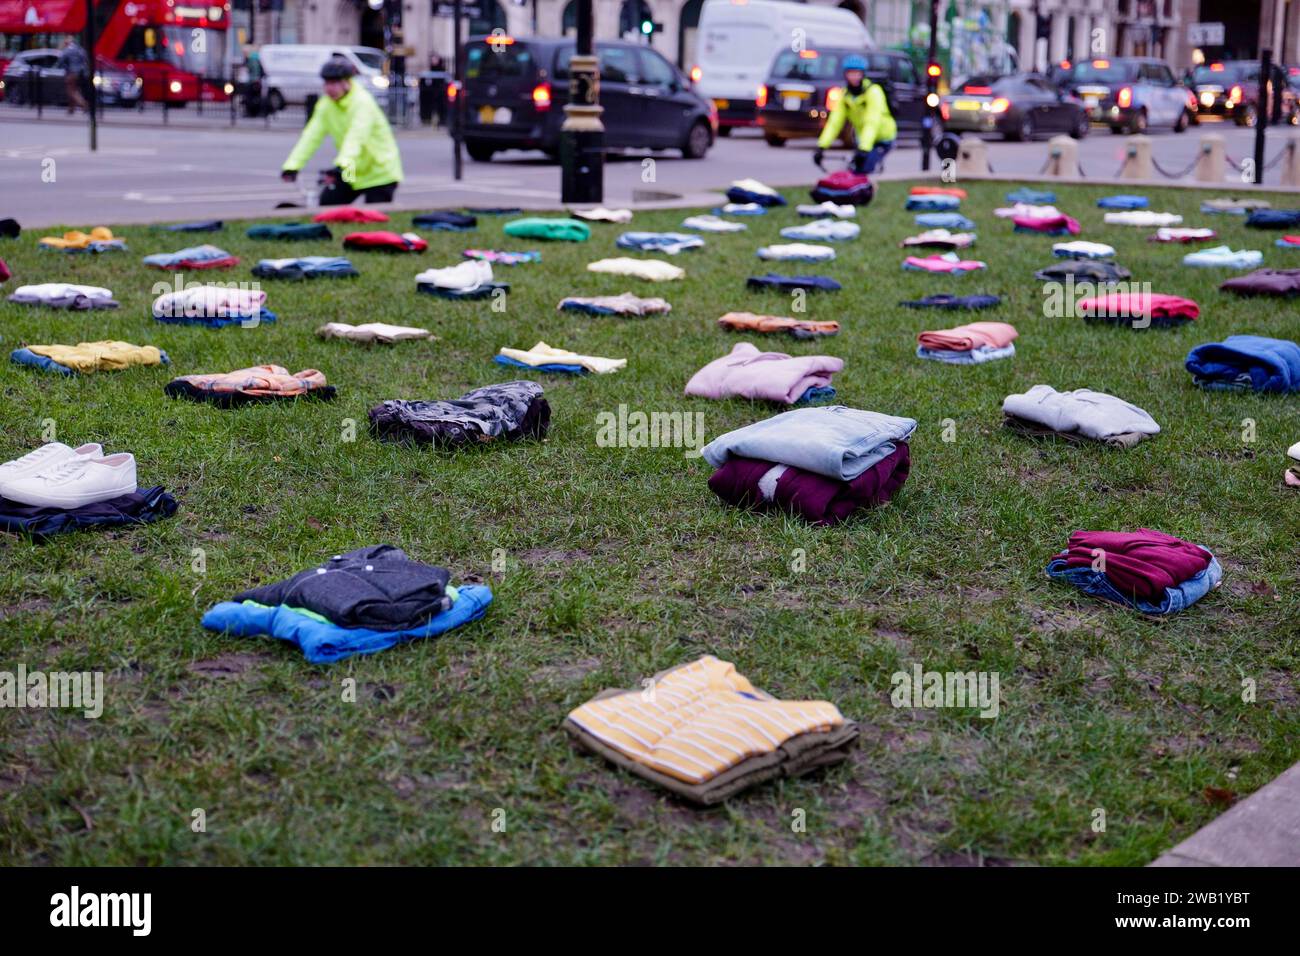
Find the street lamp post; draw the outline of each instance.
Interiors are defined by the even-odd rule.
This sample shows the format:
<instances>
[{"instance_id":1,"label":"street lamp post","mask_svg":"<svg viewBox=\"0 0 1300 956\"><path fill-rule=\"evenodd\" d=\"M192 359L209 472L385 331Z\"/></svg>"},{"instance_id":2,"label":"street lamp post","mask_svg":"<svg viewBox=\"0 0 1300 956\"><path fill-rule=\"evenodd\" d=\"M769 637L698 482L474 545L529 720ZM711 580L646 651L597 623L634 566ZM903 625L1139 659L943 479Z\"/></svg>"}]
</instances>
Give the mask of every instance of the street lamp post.
<instances>
[{"instance_id":1,"label":"street lamp post","mask_svg":"<svg viewBox=\"0 0 1300 956\"><path fill-rule=\"evenodd\" d=\"M90 77L88 105L89 123L89 147L91 151L97 151L97 129L98 89L95 82L96 74L96 61L95 54L96 32L94 0L85 0L86 12L85 47Z\"/></svg>"},{"instance_id":2,"label":"street lamp post","mask_svg":"<svg viewBox=\"0 0 1300 956\"><path fill-rule=\"evenodd\" d=\"M569 66L571 101L565 105L565 117L561 130L561 157L562 169L561 200L565 203L598 203L603 201L603 126L599 101L599 64L593 48L593 0L577 0L576 18L577 32L575 51Z\"/></svg>"},{"instance_id":3,"label":"street lamp post","mask_svg":"<svg viewBox=\"0 0 1300 956\"><path fill-rule=\"evenodd\" d=\"M926 106L922 122L921 145L921 167L924 172L930 169L933 134L938 103L938 92L937 37L939 0L930 0L929 25L929 37L926 72Z\"/></svg>"}]
</instances>

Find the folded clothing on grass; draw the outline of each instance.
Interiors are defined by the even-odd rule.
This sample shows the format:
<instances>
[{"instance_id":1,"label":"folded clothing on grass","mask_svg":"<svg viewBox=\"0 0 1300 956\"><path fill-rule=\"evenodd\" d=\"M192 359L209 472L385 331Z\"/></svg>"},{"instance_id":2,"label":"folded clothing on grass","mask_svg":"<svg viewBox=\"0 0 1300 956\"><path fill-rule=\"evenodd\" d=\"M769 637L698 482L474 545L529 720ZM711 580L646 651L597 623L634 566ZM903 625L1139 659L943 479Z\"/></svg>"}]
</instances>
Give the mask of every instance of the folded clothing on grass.
<instances>
[{"instance_id":1,"label":"folded clothing on grass","mask_svg":"<svg viewBox=\"0 0 1300 956\"><path fill-rule=\"evenodd\" d=\"M716 216L729 215L759 216L767 214L767 207L755 202L741 203L729 202L724 205L713 209L712 214Z\"/></svg>"},{"instance_id":2,"label":"folded clothing on grass","mask_svg":"<svg viewBox=\"0 0 1300 956\"><path fill-rule=\"evenodd\" d=\"M322 278L351 278L360 275L347 257L308 256L293 258L271 259L262 259L252 268L252 274L259 278L266 278L296 280Z\"/></svg>"},{"instance_id":3,"label":"folded clothing on grass","mask_svg":"<svg viewBox=\"0 0 1300 956\"><path fill-rule=\"evenodd\" d=\"M796 289L803 289L807 291L839 291L842 287L839 282L828 277L801 275L790 276L768 273L761 276L747 277L746 284L749 289L789 291Z\"/></svg>"},{"instance_id":4,"label":"folded clothing on grass","mask_svg":"<svg viewBox=\"0 0 1300 956\"><path fill-rule=\"evenodd\" d=\"M1291 269L1279 270L1264 268L1252 272L1246 275L1228 279L1219 285L1221 290L1247 296L1263 295L1285 297L1293 297L1300 293L1300 269Z\"/></svg>"},{"instance_id":5,"label":"folded clothing on grass","mask_svg":"<svg viewBox=\"0 0 1300 956\"><path fill-rule=\"evenodd\" d=\"M519 380L472 390L454 401L390 400L370 408L368 415L371 432L379 439L451 446L544 437L549 427L551 412L542 387L535 382Z\"/></svg>"},{"instance_id":6,"label":"folded clothing on grass","mask_svg":"<svg viewBox=\"0 0 1300 956\"><path fill-rule=\"evenodd\" d=\"M795 777L846 759L858 735L858 725L845 720L834 705L823 701L782 701L763 693L737 672L732 664L707 655L696 661L656 674L648 684L654 690L608 690L569 713L563 726L579 745L632 773L698 805L716 805L747 788L774 778Z\"/></svg>"},{"instance_id":7,"label":"folded clothing on grass","mask_svg":"<svg viewBox=\"0 0 1300 956\"><path fill-rule=\"evenodd\" d=\"M619 248L650 252L660 252L671 255L684 251L702 248L705 242L698 236L684 233L626 232L617 237L616 244Z\"/></svg>"},{"instance_id":8,"label":"folded clothing on grass","mask_svg":"<svg viewBox=\"0 0 1300 956\"><path fill-rule=\"evenodd\" d=\"M1022 187L1014 191L1007 193L1005 197L1008 202L1042 205L1056 203L1056 197L1053 191L1041 191L1026 187Z\"/></svg>"},{"instance_id":9,"label":"folded clothing on grass","mask_svg":"<svg viewBox=\"0 0 1300 956\"><path fill-rule=\"evenodd\" d=\"M1300 345L1292 341L1251 335L1234 335L1226 338L1223 342L1202 344L1192 349L1185 360L1185 366L1199 387L1212 390L1244 390L1275 393L1292 393L1300 391Z\"/></svg>"},{"instance_id":10,"label":"folded clothing on grass","mask_svg":"<svg viewBox=\"0 0 1300 956\"><path fill-rule=\"evenodd\" d=\"M973 245L976 240L976 233L954 233L947 229L932 229L904 239L900 244L901 247L939 248L951 250L967 248Z\"/></svg>"},{"instance_id":11,"label":"folded clothing on grass","mask_svg":"<svg viewBox=\"0 0 1300 956\"><path fill-rule=\"evenodd\" d=\"M390 231L374 231L370 232L354 232L344 237L343 244L345 249L367 250L396 253L419 253L427 249L427 242L421 237L413 233L398 234Z\"/></svg>"},{"instance_id":12,"label":"folded clothing on grass","mask_svg":"<svg viewBox=\"0 0 1300 956\"><path fill-rule=\"evenodd\" d=\"M1114 258L1115 250L1111 245L1080 240L1053 244L1053 255L1059 258L1074 259L1101 259Z\"/></svg>"},{"instance_id":13,"label":"folded clothing on grass","mask_svg":"<svg viewBox=\"0 0 1300 956\"><path fill-rule=\"evenodd\" d=\"M722 233L743 231L747 229L746 224L727 220L714 215L698 215L688 217L682 221L682 227L705 232Z\"/></svg>"},{"instance_id":14,"label":"folded clothing on grass","mask_svg":"<svg viewBox=\"0 0 1300 956\"><path fill-rule=\"evenodd\" d=\"M1054 205L1038 205L1022 203L1017 203L1010 207L999 207L994 210L994 215L999 218L1055 218L1064 214Z\"/></svg>"},{"instance_id":15,"label":"folded clothing on grass","mask_svg":"<svg viewBox=\"0 0 1300 956\"><path fill-rule=\"evenodd\" d=\"M131 493L69 509L46 506L29 506L0 497L0 530L40 537L89 528L150 523L173 515L177 509L177 502L161 485L148 488L140 488Z\"/></svg>"},{"instance_id":16,"label":"folded clothing on grass","mask_svg":"<svg viewBox=\"0 0 1300 956\"><path fill-rule=\"evenodd\" d=\"M762 315L746 312L728 312L718 319L719 325L729 330L740 332L775 333L780 332L788 334L797 339L807 339L835 335L840 331L840 323L833 321L796 320L792 318Z\"/></svg>"},{"instance_id":17,"label":"folded clothing on grass","mask_svg":"<svg viewBox=\"0 0 1300 956\"><path fill-rule=\"evenodd\" d=\"M1217 234L1214 230L1206 228L1159 228L1154 235L1149 237L1149 241L1165 243L1175 242L1184 243L1207 241L1216 238Z\"/></svg>"},{"instance_id":18,"label":"folded clothing on grass","mask_svg":"<svg viewBox=\"0 0 1300 956\"><path fill-rule=\"evenodd\" d=\"M287 223L259 224L248 228L245 235L251 239L291 241L331 240L333 235L324 223L301 223L291 222Z\"/></svg>"},{"instance_id":19,"label":"folded clothing on grass","mask_svg":"<svg viewBox=\"0 0 1300 956\"><path fill-rule=\"evenodd\" d=\"M976 229L974 221L958 213L946 212L938 213L922 213L915 215L915 225L925 228L944 228L954 230L968 231Z\"/></svg>"},{"instance_id":20,"label":"folded clothing on grass","mask_svg":"<svg viewBox=\"0 0 1300 956\"><path fill-rule=\"evenodd\" d=\"M829 201L823 201L815 204L801 204L796 207L796 213L801 216L815 218L824 218L828 216L842 219L857 218L857 206L848 203L840 204Z\"/></svg>"},{"instance_id":21,"label":"folded clothing on grass","mask_svg":"<svg viewBox=\"0 0 1300 956\"><path fill-rule=\"evenodd\" d=\"M182 376L172 380L164 388L164 393L170 397L209 402L221 408L230 408L255 403L308 397L329 400L336 396L336 387L327 384L324 374L312 368L291 374L285 368L275 365L262 365L228 372Z\"/></svg>"},{"instance_id":22,"label":"folded clothing on grass","mask_svg":"<svg viewBox=\"0 0 1300 956\"><path fill-rule=\"evenodd\" d=\"M1119 194L1097 199L1097 206L1102 209L1125 210L1146 209L1149 205L1148 197L1137 195Z\"/></svg>"},{"instance_id":23,"label":"folded clothing on grass","mask_svg":"<svg viewBox=\"0 0 1300 956\"><path fill-rule=\"evenodd\" d=\"M217 247L209 244L204 244L199 246L183 249L173 253L159 253L145 256L142 261L146 266L165 270L229 268L239 264L240 259Z\"/></svg>"},{"instance_id":24,"label":"folded clothing on grass","mask_svg":"<svg viewBox=\"0 0 1300 956\"><path fill-rule=\"evenodd\" d=\"M222 231L225 223L221 220L203 220L183 223L157 226L163 231L187 233L210 232Z\"/></svg>"},{"instance_id":25,"label":"folded clothing on grass","mask_svg":"<svg viewBox=\"0 0 1300 956\"><path fill-rule=\"evenodd\" d=\"M919 195L913 194L908 197L905 204L905 211L920 212L953 211L958 209L961 204L961 199L955 196L943 194L923 194Z\"/></svg>"},{"instance_id":26,"label":"folded clothing on grass","mask_svg":"<svg viewBox=\"0 0 1300 956\"><path fill-rule=\"evenodd\" d=\"M955 364L978 364L1014 356L1015 352L1013 341L1019 336L1017 331L1011 324L999 322L974 322L946 330L924 331L918 334L917 357Z\"/></svg>"},{"instance_id":27,"label":"folded clothing on grass","mask_svg":"<svg viewBox=\"0 0 1300 956\"><path fill-rule=\"evenodd\" d=\"M633 217L632 211L628 209L609 209L602 206L598 206L593 208L580 210L571 210L571 215L583 220L589 221L606 222L618 224L625 224L631 221Z\"/></svg>"},{"instance_id":28,"label":"folded clothing on grass","mask_svg":"<svg viewBox=\"0 0 1300 956\"><path fill-rule=\"evenodd\" d=\"M1091 440L1118 447L1131 447L1148 437L1159 433L1161 428L1145 410L1112 395L1087 389L1059 392L1047 385L1035 385L1026 392L1008 395L1003 402L1004 425L1029 435L1052 435L1072 440Z\"/></svg>"},{"instance_id":29,"label":"folded clothing on grass","mask_svg":"<svg viewBox=\"0 0 1300 956\"><path fill-rule=\"evenodd\" d=\"M251 290L207 285L188 288L178 292L165 293L157 298L152 305L152 314L156 320L172 324L197 324L215 327L237 324L251 327L264 322L276 322L276 315L265 308L266 293L260 290Z\"/></svg>"},{"instance_id":30,"label":"folded clothing on grass","mask_svg":"<svg viewBox=\"0 0 1300 956\"><path fill-rule=\"evenodd\" d=\"M1035 278L1045 282L1064 282L1072 276L1076 284L1089 283L1112 283L1131 278L1131 271L1114 263L1093 259L1067 259L1035 272Z\"/></svg>"},{"instance_id":31,"label":"folded clothing on grass","mask_svg":"<svg viewBox=\"0 0 1300 956\"><path fill-rule=\"evenodd\" d=\"M856 239L860 234L860 226L856 223L838 219L828 218L815 220L807 224L782 228L780 232L781 237L793 240L814 242L831 241L842 241Z\"/></svg>"},{"instance_id":32,"label":"folded clothing on grass","mask_svg":"<svg viewBox=\"0 0 1300 956\"><path fill-rule=\"evenodd\" d=\"M355 326L345 323L332 322L321 326L316 330L317 336L324 339L336 338L364 342L375 342L387 344L408 340L430 338L433 334L428 330L422 328L398 326L382 323L367 323Z\"/></svg>"},{"instance_id":33,"label":"folded clothing on grass","mask_svg":"<svg viewBox=\"0 0 1300 956\"><path fill-rule=\"evenodd\" d=\"M552 218L530 217L511 221L504 225L503 230L506 235L517 238L531 238L549 241L569 241L578 242L585 241L591 236L591 228L585 222L569 218Z\"/></svg>"},{"instance_id":34,"label":"folded clothing on grass","mask_svg":"<svg viewBox=\"0 0 1300 956\"><path fill-rule=\"evenodd\" d=\"M449 267L427 269L416 276L417 288L421 291L433 291L466 294L475 292L487 286L489 290L494 286L492 265L488 261L470 259Z\"/></svg>"},{"instance_id":35,"label":"folded clothing on grass","mask_svg":"<svg viewBox=\"0 0 1300 956\"><path fill-rule=\"evenodd\" d=\"M956 253L950 252L923 257L908 256L901 265L903 269L911 271L922 271L934 273L961 274L985 269L987 264L978 260L962 260Z\"/></svg>"},{"instance_id":36,"label":"folded clothing on grass","mask_svg":"<svg viewBox=\"0 0 1300 956\"><path fill-rule=\"evenodd\" d=\"M1217 268L1252 269L1262 265L1263 253L1256 250L1232 250L1230 246L1224 245L1187 253L1182 260L1184 266Z\"/></svg>"},{"instance_id":37,"label":"folded clothing on grass","mask_svg":"<svg viewBox=\"0 0 1300 956\"><path fill-rule=\"evenodd\" d=\"M1174 327L1196 319L1199 315L1199 305L1190 299L1167 294L1140 292L1111 292L1105 294L1085 297L1079 300L1075 307L1080 315L1089 320L1109 322L1119 324L1131 324L1134 328L1153 327Z\"/></svg>"},{"instance_id":38,"label":"folded clothing on grass","mask_svg":"<svg viewBox=\"0 0 1300 956\"><path fill-rule=\"evenodd\" d=\"M1053 557L1045 571L1053 579L1065 581L1087 594L1117 603L1150 615L1165 615L1183 611L1218 586L1222 579L1222 568L1208 549L1158 531L1142 528L1135 532L1077 531L1070 535L1067 549Z\"/></svg>"},{"instance_id":39,"label":"folded clothing on grass","mask_svg":"<svg viewBox=\"0 0 1300 956\"><path fill-rule=\"evenodd\" d=\"M607 315L644 316L655 314L665 314L671 311L671 305L664 299L655 297L647 298L638 297L628 291L619 295L611 296L581 297L576 296L563 298L556 310L567 311L576 311L598 315Z\"/></svg>"},{"instance_id":40,"label":"folded clothing on grass","mask_svg":"<svg viewBox=\"0 0 1300 956\"><path fill-rule=\"evenodd\" d=\"M1300 210L1284 210L1268 208L1257 208L1249 212L1245 225L1250 228L1271 229L1289 229L1300 226Z\"/></svg>"},{"instance_id":41,"label":"folded clothing on grass","mask_svg":"<svg viewBox=\"0 0 1300 956\"><path fill-rule=\"evenodd\" d=\"M469 215L448 211L436 211L414 215L412 222L414 227L436 231L468 231L477 228L477 218L473 215Z\"/></svg>"},{"instance_id":42,"label":"folded clothing on grass","mask_svg":"<svg viewBox=\"0 0 1300 956\"><path fill-rule=\"evenodd\" d=\"M1271 203L1265 200L1249 198L1245 199L1220 197L1202 202L1200 209L1202 213L1239 215L1244 216L1255 210L1271 208Z\"/></svg>"},{"instance_id":43,"label":"folded clothing on grass","mask_svg":"<svg viewBox=\"0 0 1300 956\"><path fill-rule=\"evenodd\" d=\"M1120 225L1144 227L1175 226L1181 224L1183 220L1182 215L1142 210L1125 211L1105 213L1103 217L1104 222L1109 225Z\"/></svg>"},{"instance_id":44,"label":"folded clothing on grass","mask_svg":"<svg viewBox=\"0 0 1300 956\"><path fill-rule=\"evenodd\" d=\"M138 346L126 342L109 340L89 343L83 342L75 346L57 345L31 345L11 352L11 361L67 375L120 370L135 366L150 366L171 364L166 353L153 346Z\"/></svg>"},{"instance_id":45,"label":"folded clothing on grass","mask_svg":"<svg viewBox=\"0 0 1300 956\"><path fill-rule=\"evenodd\" d=\"M732 182L726 193L726 197L730 203L739 204L755 203L766 208L774 206L783 206L787 203L784 198L772 188L752 178L748 178Z\"/></svg>"},{"instance_id":46,"label":"folded clothing on grass","mask_svg":"<svg viewBox=\"0 0 1300 956\"><path fill-rule=\"evenodd\" d=\"M910 188L909 195L915 196L934 195L943 195L952 196L963 200L969 197L967 193L964 189L959 187L943 186L924 186L918 185Z\"/></svg>"},{"instance_id":47,"label":"folded clothing on grass","mask_svg":"<svg viewBox=\"0 0 1300 956\"><path fill-rule=\"evenodd\" d=\"M762 352L747 341L734 344L730 353L709 363L694 374L685 387L685 395L715 399L740 398L764 400L790 405L803 401L816 400L833 397L832 376L843 369L843 359L827 356L792 356L777 352ZM805 398L812 389L812 398Z\"/></svg>"},{"instance_id":48,"label":"folded clothing on grass","mask_svg":"<svg viewBox=\"0 0 1300 956\"><path fill-rule=\"evenodd\" d=\"M869 205L874 196L875 188L868 175L855 173L848 169L842 169L831 173L821 178L810 192L811 199L817 203L831 203L855 206Z\"/></svg>"},{"instance_id":49,"label":"folded clothing on grass","mask_svg":"<svg viewBox=\"0 0 1300 956\"><path fill-rule=\"evenodd\" d=\"M540 261L541 257L540 253L535 251L516 252L478 249L465 249L462 253L467 259L484 261L490 263L511 266Z\"/></svg>"},{"instance_id":50,"label":"folded clothing on grass","mask_svg":"<svg viewBox=\"0 0 1300 956\"><path fill-rule=\"evenodd\" d=\"M105 309L117 309L119 304L112 296L112 292L106 288L66 283L46 283L42 284L18 286L8 297L8 301L20 304L33 305L76 310Z\"/></svg>"},{"instance_id":51,"label":"folded clothing on grass","mask_svg":"<svg viewBox=\"0 0 1300 956\"><path fill-rule=\"evenodd\" d=\"M39 249L69 252L89 252L96 253L108 251L122 251L126 249L125 241L114 238L112 231L108 227L98 226L87 232L76 230L65 232L61 237L43 237L38 242Z\"/></svg>"},{"instance_id":52,"label":"folded clothing on grass","mask_svg":"<svg viewBox=\"0 0 1300 956\"><path fill-rule=\"evenodd\" d=\"M588 264L587 271L633 277L655 282L679 280L686 276L685 270L664 261L651 259L637 259L626 257L618 257L599 260Z\"/></svg>"},{"instance_id":53,"label":"folded clothing on grass","mask_svg":"<svg viewBox=\"0 0 1300 956\"><path fill-rule=\"evenodd\" d=\"M899 441L892 452L850 481L831 478L792 466L752 458L731 457L708 478L709 487L723 500L737 507L759 510L778 510L800 518L814 525L827 526L842 522L858 511L873 508L888 502L905 482L910 472L910 452L908 443Z\"/></svg>"},{"instance_id":54,"label":"folded clothing on grass","mask_svg":"<svg viewBox=\"0 0 1300 956\"><path fill-rule=\"evenodd\" d=\"M895 450L895 443L907 441L918 426L915 420L841 406L824 406L791 410L723 434L704 447L701 453L707 462L718 469L731 457L753 458L796 467L837 480L850 481Z\"/></svg>"},{"instance_id":55,"label":"folded clothing on grass","mask_svg":"<svg viewBox=\"0 0 1300 956\"><path fill-rule=\"evenodd\" d=\"M831 261L837 255L832 247L805 243L787 243L760 247L757 251L757 255L760 259L776 261Z\"/></svg>"},{"instance_id":56,"label":"folded clothing on grass","mask_svg":"<svg viewBox=\"0 0 1300 956\"><path fill-rule=\"evenodd\" d=\"M918 300L902 301L901 305L911 308L936 308L948 310L977 310L995 307L1001 304L1001 296L989 294L977 294L960 296L949 293L940 293L926 296Z\"/></svg>"},{"instance_id":57,"label":"folded clothing on grass","mask_svg":"<svg viewBox=\"0 0 1300 956\"><path fill-rule=\"evenodd\" d=\"M502 347L495 359L500 364L529 368L545 371L566 372L573 374L582 374L588 372L599 374L609 374L627 366L627 360L583 355L568 350L552 347L540 341L530 349L524 350Z\"/></svg>"},{"instance_id":58,"label":"folded clothing on grass","mask_svg":"<svg viewBox=\"0 0 1300 956\"><path fill-rule=\"evenodd\" d=\"M315 214L312 218L314 223L383 223L389 221L389 216L378 210L348 206L341 206L324 210Z\"/></svg>"},{"instance_id":59,"label":"folded clothing on grass","mask_svg":"<svg viewBox=\"0 0 1300 956\"><path fill-rule=\"evenodd\" d=\"M0 259L0 284L6 281L13 276L11 271L3 259Z\"/></svg>"},{"instance_id":60,"label":"folded clothing on grass","mask_svg":"<svg viewBox=\"0 0 1300 956\"><path fill-rule=\"evenodd\" d=\"M1052 216L1033 217L1023 216L1012 216L1014 231L1022 233L1029 232L1055 236L1066 235L1078 235L1081 230L1080 224L1073 218L1063 214Z\"/></svg>"}]
</instances>

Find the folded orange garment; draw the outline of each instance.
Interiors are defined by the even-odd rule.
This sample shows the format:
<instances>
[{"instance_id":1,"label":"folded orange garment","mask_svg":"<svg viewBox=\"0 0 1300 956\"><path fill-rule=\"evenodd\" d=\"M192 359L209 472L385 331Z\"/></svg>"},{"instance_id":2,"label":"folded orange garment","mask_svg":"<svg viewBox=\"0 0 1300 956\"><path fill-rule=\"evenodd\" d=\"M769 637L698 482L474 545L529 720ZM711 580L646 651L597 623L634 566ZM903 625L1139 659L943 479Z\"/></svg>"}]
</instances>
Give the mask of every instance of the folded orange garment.
<instances>
[{"instance_id":1,"label":"folded orange garment","mask_svg":"<svg viewBox=\"0 0 1300 956\"><path fill-rule=\"evenodd\" d=\"M965 190L957 187L947 187L915 186L910 189L910 195L947 195L956 197L963 200L967 198L967 194Z\"/></svg>"},{"instance_id":2,"label":"folded orange garment","mask_svg":"<svg viewBox=\"0 0 1300 956\"><path fill-rule=\"evenodd\" d=\"M840 327L837 321L824 321L798 320L792 318L763 315L746 312L729 312L718 319L719 324L726 328L736 331L748 331L765 333L798 331L818 335L829 335L838 333Z\"/></svg>"},{"instance_id":3,"label":"folded orange garment","mask_svg":"<svg viewBox=\"0 0 1300 956\"><path fill-rule=\"evenodd\" d=\"M920 332L917 338L919 345L932 350L955 351L967 351L981 347L1004 348L1018 337L1018 332L1011 324L1000 322L974 322L946 330Z\"/></svg>"},{"instance_id":4,"label":"folded orange garment","mask_svg":"<svg viewBox=\"0 0 1300 956\"><path fill-rule=\"evenodd\" d=\"M192 375L179 377L172 384L183 382L195 390L216 393L237 393L248 395L275 397L292 397L325 387L326 379L323 373L314 369L304 370L291 375L285 368L273 365L264 365L222 373Z\"/></svg>"}]
</instances>

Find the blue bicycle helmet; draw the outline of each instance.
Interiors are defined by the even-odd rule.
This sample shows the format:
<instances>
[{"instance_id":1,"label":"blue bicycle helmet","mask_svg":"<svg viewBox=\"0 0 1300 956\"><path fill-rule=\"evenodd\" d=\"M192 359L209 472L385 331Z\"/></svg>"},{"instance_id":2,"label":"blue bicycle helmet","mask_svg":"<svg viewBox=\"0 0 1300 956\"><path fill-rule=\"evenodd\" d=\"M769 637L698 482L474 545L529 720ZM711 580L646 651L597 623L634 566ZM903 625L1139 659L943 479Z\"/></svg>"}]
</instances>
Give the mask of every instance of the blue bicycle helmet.
<instances>
[{"instance_id":1,"label":"blue bicycle helmet","mask_svg":"<svg viewBox=\"0 0 1300 956\"><path fill-rule=\"evenodd\" d=\"M845 58L842 65L842 70L846 72L851 70L866 71L867 65L865 58L861 55L853 54Z\"/></svg>"}]
</instances>

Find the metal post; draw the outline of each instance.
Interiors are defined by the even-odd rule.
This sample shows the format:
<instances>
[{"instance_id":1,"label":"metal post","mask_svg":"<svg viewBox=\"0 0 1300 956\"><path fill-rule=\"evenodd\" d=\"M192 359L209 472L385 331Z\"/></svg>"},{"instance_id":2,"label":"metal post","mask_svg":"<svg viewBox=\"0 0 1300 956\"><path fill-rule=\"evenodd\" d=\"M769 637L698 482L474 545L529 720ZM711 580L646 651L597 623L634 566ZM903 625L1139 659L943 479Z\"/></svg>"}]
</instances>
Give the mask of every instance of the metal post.
<instances>
[{"instance_id":1,"label":"metal post","mask_svg":"<svg viewBox=\"0 0 1300 956\"><path fill-rule=\"evenodd\" d=\"M594 25L592 0L577 0L577 34L574 54L570 63L570 102L565 105L565 118L561 128L561 200L565 203L598 203L603 201L603 135L602 108L599 103L599 67L593 44Z\"/></svg>"},{"instance_id":2,"label":"metal post","mask_svg":"<svg viewBox=\"0 0 1300 956\"><path fill-rule=\"evenodd\" d=\"M1266 133L1269 120L1269 106L1267 93L1272 67L1272 51L1266 48L1261 51L1260 62L1260 94L1263 101L1256 109L1257 120L1256 124L1254 150L1254 184L1262 184Z\"/></svg>"},{"instance_id":3,"label":"metal post","mask_svg":"<svg viewBox=\"0 0 1300 956\"><path fill-rule=\"evenodd\" d=\"M937 109L931 105L929 101L932 94L937 95L937 79L931 73L931 67L937 63L937 36L939 0L930 0L929 29L929 38L926 71L926 82L927 100L922 123L921 146L921 171L929 171L933 141L933 130Z\"/></svg>"},{"instance_id":4,"label":"metal post","mask_svg":"<svg viewBox=\"0 0 1300 956\"><path fill-rule=\"evenodd\" d=\"M90 73L90 87L88 103L89 125L89 143L91 151L97 151L98 89L94 81L96 74L96 61L95 52L96 32L94 4L94 0L86 0L86 28L85 41Z\"/></svg>"},{"instance_id":5,"label":"metal post","mask_svg":"<svg viewBox=\"0 0 1300 956\"><path fill-rule=\"evenodd\" d=\"M532 0L531 7L531 32L535 37L539 31L538 6L538 0Z\"/></svg>"},{"instance_id":6,"label":"metal post","mask_svg":"<svg viewBox=\"0 0 1300 956\"><path fill-rule=\"evenodd\" d=\"M461 34L461 22L463 13L462 0L454 0L453 21L453 62L452 73L455 90L455 98L451 104L450 119L452 130L453 156L453 179L459 181L463 176L462 138L463 132L463 110L464 92L462 80L462 70L463 48Z\"/></svg>"}]
</instances>

